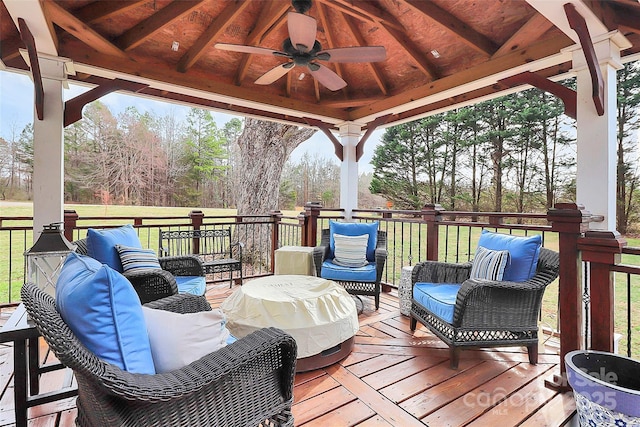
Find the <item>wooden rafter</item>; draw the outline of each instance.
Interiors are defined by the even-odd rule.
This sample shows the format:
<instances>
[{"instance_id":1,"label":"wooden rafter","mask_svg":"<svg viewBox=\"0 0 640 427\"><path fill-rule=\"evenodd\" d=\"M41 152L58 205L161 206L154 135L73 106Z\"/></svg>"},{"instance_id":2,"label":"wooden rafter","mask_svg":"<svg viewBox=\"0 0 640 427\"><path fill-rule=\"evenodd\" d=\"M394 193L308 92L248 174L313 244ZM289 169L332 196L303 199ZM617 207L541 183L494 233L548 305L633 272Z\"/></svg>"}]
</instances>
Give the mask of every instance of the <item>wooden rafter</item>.
<instances>
[{"instance_id":1,"label":"wooden rafter","mask_svg":"<svg viewBox=\"0 0 640 427\"><path fill-rule=\"evenodd\" d=\"M82 118L82 110L85 105L109 93L119 90L125 90L133 92L137 92L149 86L146 84L119 79L115 79L98 86L65 102L64 115L64 127L76 122Z\"/></svg>"},{"instance_id":2,"label":"wooden rafter","mask_svg":"<svg viewBox=\"0 0 640 427\"><path fill-rule=\"evenodd\" d=\"M326 13L325 6L317 2L316 6L318 17L323 28L329 28L329 21ZM324 34L327 41L328 46L326 48L330 49L337 47L337 45L334 39L332 32L326 30ZM335 68L335 72L343 79L343 74L342 67L340 63L334 63ZM346 94L348 90L347 87L342 88L342 93ZM344 16L341 13L340 16ZM319 97L317 101L320 101Z\"/></svg>"},{"instance_id":3,"label":"wooden rafter","mask_svg":"<svg viewBox=\"0 0 640 427\"><path fill-rule=\"evenodd\" d=\"M566 3L564 7L570 26L578 35L582 49L584 53L592 81L592 96L597 113L601 116L604 115L604 80L599 66L598 61L585 19L579 13L571 3Z\"/></svg>"},{"instance_id":4,"label":"wooden rafter","mask_svg":"<svg viewBox=\"0 0 640 427\"><path fill-rule=\"evenodd\" d=\"M114 2L99 1L90 3L78 9L74 10L74 16L81 21L89 23L95 22L106 19L118 13L124 13L146 2L148 0L122 0Z\"/></svg>"},{"instance_id":5,"label":"wooden rafter","mask_svg":"<svg viewBox=\"0 0 640 427\"><path fill-rule=\"evenodd\" d=\"M200 36L196 41L182 57L178 63L177 70L181 72L185 72L195 64L206 50L217 40L227 27L250 3L248 0L241 0L234 3L230 3L216 18Z\"/></svg>"},{"instance_id":6,"label":"wooden rafter","mask_svg":"<svg viewBox=\"0 0 640 427\"><path fill-rule=\"evenodd\" d=\"M382 26L387 32L407 53L420 70L431 80L435 80L439 78L439 73L423 52L411 39L406 36L404 32L399 31L391 27L387 27L383 22Z\"/></svg>"},{"instance_id":7,"label":"wooden rafter","mask_svg":"<svg viewBox=\"0 0 640 427\"><path fill-rule=\"evenodd\" d=\"M166 6L148 18L142 21L124 33L116 39L115 44L124 50L130 50L141 44L166 25L178 19L200 5L203 0L183 0L181 1L175 1Z\"/></svg>"},{"instance_id":8,"label":"wooden rafter","mask_svg":"<svg viewBox=\"0 0 640 427\"><path fill-rule=\"evenodd\" d=\"M342 161L344 160L343 147L336 137L331 133L331 129L329 125L319 120L310 118L305 118L305 120L310 126L314 126L321 130L329 139L333 143L336 156Z\"/></svg>"},{"instance_id":9,"label":"wooden rafter","mask_svg":"<svg viewBox=\"0 0 640 427\"><path fill-rule=\"evenodd\" d=\"M352 0L318 0L318 1L355 18L360 20L380 23L402 32L404 28L398 20L387 12L377 8L370 3L361 1L357 2L353 2Z\"/></svg>"},{"instance_id":10,"label":"wooden rafter","mask_svg":"<svg viewBox=\"0 0 640 427\"><path fill-rule=\"evenodd\" d=\"M546 32L553 27L553 24L541 14L536 13L494 53L493 58L498 57L531 44Z\"/></svg>"},{"instance_id":11,"label":"wooden rafter","mask_svg":"<svg viewBox=\"0 0 640 427\"><path fill-rule=\"evenodd\" d=\"M410 6L414 10L428 17L435 22L458 36L464 43L481 53L487 56L491 56L498 48L493 41L474 30L467 24L438 6L433 2L420 0L401 0L406 4Z\"/></svg>"},{"instance_id":12,"label":"wooden rafter","mask_svg":"<svg viewBox=\"0 0 640 427\"><path fill-rule=\"evenodd\" d=\"M369 62L365 64L370 70L378 86L383 94L386 95L388 91L387 87L384 81L384 78L379 66L373 62ZM346 28L348 29L353 38L355 38L359 46L366 46L366 42L361 34L358 30L356 25L351 17L345 17Z\"/></svg>"},{"instance_id":13,"label":"wooden rafter","mask_svg":"<svg viewBox=\"0 0 640 427\"><path fill-rule=\"evenodd\" d=\"M125 58L127 55L118 47L94 30L86 25L76 17L54 2L48 1L43 3L44 10L48 18L54 23L90 47L103 54Z\"/></svg>"},{"instance_id":14,"label":"wooden rafter","mask_svg":"<svg viewBox=\"0 0 640 427\"><path fill-rule=\"evenodd\" d=\"M290 7L290 3L270 1L265 3L258 20L255 26L249 34L244 43L245 45L254 46L258 45L268 33L283 25L286 19L286 13ZM235 81L236 85L240 85L247 73L253 55L244 53L237 71Z\"/></svg>"},{"instance_id":15,"label":"wooden rafter","mask_svg":"<svg viewBox=\"0 0 640 427\"><path fill-rule=\"evenodd\" d=\"M39 64L37 50L34 38L25 21L23 18L18 18L19 28L21 38L27 48L32 76L33 77L34 87L35 107L37 116L39 120L44 120L44 89Z\"/></svg>"},{"instance_id":16,"label":"wooden rafter","mask_svg":"<svg viewBox=\"0 0 640 427\"><path fill-rule=\"evenodd\" d=\"M531 72L525 72L503 79L502 79L497 82L508 87L514 87L525 84L529 84L542 90L550 93L561 99L563 101L565 108L565 114L573 119L577 119L577 93L573 90L562 85L562 84L554 82Z\"/></svg>"}]
</instances>

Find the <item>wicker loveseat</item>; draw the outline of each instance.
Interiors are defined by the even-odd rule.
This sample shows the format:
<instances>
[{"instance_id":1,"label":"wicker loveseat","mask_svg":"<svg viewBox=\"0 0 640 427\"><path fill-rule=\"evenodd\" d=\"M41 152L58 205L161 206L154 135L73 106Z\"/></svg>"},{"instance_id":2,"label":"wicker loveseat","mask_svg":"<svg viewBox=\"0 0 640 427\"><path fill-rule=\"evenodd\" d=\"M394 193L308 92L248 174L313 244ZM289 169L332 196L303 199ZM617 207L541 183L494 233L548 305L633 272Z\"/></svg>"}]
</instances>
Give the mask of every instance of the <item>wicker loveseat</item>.
<instances>
[{"instance_id":1,"label":"wicker loveseat","mask_svg":"<svg viewBox=\"0 0 640 427\"><path fill-rule=\"evenodd\" d=\"M21 294L28 313L49 346L61 362L74 371L78 385L77 407L78 411L77 425L84 426L256 426L260 424L272 426L293 426L293 417L291 413L293 383L296 361L296 344L292 337L280 330L271 328L255 332L178 370L154 375L129 373L98 358L82 344L63 320L56 308L55 300L32 284L23 285ZM182 313L189 313L212 310L204 297L187 294L180 294L150 303L148 307Z\"/></svg>"},{"instance_id":2,"label":"wicker loveseat","mask_svg":"<svg viewBox=\"0 0 640 427\"><path fill-rule=\"evenodd\" d=\"M202 262L198 257L191 255L178 256L160 257L158 260L162 269L151 269L144 271L125 272L124 275L131 283L138 294L143 304L152 301L169 296L178 294L178 286L175 276L205 276ZM77 246L76 253L83 255L88 255L87 239L85 238L72 242Z\"/></svg>"},{"instance_id":3,"label":"wicker loveseat","mask_svg":"<svg viewBox=\"0 0 640 427\"><path fill-rule=\"evenodd\" d=\"M412 273L412 288L416 283L425 282L437 284L462 283L457 293L453 310L453 321L449 322L431 311L412 298L410 329L414 332L418 322L423 324L450 347L450 364L452 369L457 369L461 349L470 347L527 346L530 363L537 364L538 352L538 317L544 290L558 275L559 263L558 253L541 247L535 273L530 279L522 282L469 279L472 263L459 264L429 261L416 264Z\"/></svg>"}]
</instances>

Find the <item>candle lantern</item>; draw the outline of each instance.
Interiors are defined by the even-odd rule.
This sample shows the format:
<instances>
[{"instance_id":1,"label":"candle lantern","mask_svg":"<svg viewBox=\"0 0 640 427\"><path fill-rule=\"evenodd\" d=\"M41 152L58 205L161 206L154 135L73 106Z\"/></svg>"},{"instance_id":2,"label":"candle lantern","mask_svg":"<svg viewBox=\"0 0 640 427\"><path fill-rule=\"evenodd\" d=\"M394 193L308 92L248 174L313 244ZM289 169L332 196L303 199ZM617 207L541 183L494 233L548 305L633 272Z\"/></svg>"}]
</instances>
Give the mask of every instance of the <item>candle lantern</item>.
<instances>
[{"instance_id":1,"label":"candle lantern","mask_svg":"<svg viewBox=\"0 0 640 427\"><path fill-rule=\"evenodd\" d=\"M68 254L75 250L76 246L69 242L62 233L61 223L52 223L43 227L43 231L34 245L24 254L27 262L27 271L28 281L33 283L39 288L55 298L55 287L61 269Z\"/></svg>"}]
</instances>

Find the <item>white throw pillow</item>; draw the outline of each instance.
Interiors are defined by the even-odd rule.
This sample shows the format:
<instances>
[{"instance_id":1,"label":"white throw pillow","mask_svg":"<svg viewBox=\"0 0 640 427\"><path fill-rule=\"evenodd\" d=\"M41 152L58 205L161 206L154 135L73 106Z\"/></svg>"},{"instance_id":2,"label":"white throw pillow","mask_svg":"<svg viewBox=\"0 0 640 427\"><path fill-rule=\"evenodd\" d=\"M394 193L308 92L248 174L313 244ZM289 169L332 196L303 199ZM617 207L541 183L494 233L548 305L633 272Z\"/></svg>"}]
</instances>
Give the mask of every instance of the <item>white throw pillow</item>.
<instances>
[{"instance_id":1,"label":"white throw pillow","mask_svg":"<svg viewBox=\"0 0 640 427\"><path fill-rule=\"evenodd\" d=\"M218 309L194 313L178 313L157 309L153 309L143 306L143 311L147 327L153 360L157 373L169 372L183 367L226 345L230 334L226 326L226 318L222 311Z\"/></svg>"},{"instance_id":2,"label":"white throw pillow","mask_svg":"<svg viewBox=\"0 0 640 427\"><path fill-rule=\"evenodd\" d=\"M491 250L481 246L478 246L472 265L470 276L473 279L483 279L497 281L501 281L503 278L504 271L508 261L509 261L509 251L505 250Z\"/></svg>"},{"instance_id":3,"label":"white throw pillow","mask_svg":"<svg viewBox=\"0 0 640 427\"><path fill-rule=\"evenodd\" d=\"M361 267L368 264L366 257L366 254L369 235L367 234L356 236L349 236L337 234L334 234L335 249L334 252L334 263L341 266L352 267Z\"/></svg>"}]
</instances>

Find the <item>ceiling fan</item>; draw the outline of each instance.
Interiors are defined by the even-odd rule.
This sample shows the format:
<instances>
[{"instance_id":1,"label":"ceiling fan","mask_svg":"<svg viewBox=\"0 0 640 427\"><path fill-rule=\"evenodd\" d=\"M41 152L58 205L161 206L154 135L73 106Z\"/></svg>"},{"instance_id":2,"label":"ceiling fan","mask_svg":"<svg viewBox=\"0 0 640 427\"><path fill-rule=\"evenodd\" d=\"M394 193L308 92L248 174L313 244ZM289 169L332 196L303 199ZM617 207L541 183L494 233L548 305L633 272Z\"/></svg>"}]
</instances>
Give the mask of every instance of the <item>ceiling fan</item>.
<instances>
[{"instance_id":1,"label":"ceiling fan","mask_svg":"<svg viewBox=\"0 0 640 427\"><path fill-rule=\"evenodd\" d=\"M335 91L345 87L347 83L334 71L318 62L323 61L338 63L373 62L386 60L386 49L382 46L367 46L338 48L323 50L321 45L315 38L317 30L317 20L305 13L311 8L311 0L293 0L292 4L296 12L288 12L287 19L289 37L283 41L282 51L254 46L220 43L214 44L217 49L244 53L270 55L289 59L288 61L269 70L255 81L256 84L265 85L271 84L289 72L296 66L306 66L315 79L330 90Z\"/></svg>"}]
</instances>

